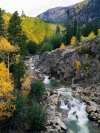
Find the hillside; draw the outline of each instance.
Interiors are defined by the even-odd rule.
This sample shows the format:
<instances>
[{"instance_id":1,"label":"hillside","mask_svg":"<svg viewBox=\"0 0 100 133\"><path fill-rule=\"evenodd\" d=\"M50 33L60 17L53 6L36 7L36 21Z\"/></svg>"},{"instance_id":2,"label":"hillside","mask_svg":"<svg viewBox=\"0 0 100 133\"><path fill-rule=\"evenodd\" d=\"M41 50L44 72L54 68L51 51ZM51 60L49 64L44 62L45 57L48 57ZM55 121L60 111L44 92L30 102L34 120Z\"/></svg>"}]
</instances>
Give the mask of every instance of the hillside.
<instances>
[{"instance_id":1,"label":"hillside","mask_svg":"<svg viewBox=\"0 0 100 133\"><path fill-rule=\"evenodd\" d=\"M73 18L79 19L83 22L99 21L100 21L100 0L84 0L84 1L74 5L67 7L58 7L50 9L43 13L37 16L39 18L55 23L62 23L66 20L67 20L66 10L69 9L70 9L70 12Z\"/></svg>"},{"instance_id":2,"label":"hillside","mask_svg":"<svg viewBox=\"0 0 100 133\"><path fill-rule=\"evenodd\" d=\"M100 0L90 0L88 4L81 10L75 15L75 18L80 18L80 21L86 22L90 22L95 21L100 22Z\"/></svg>"},{"instance_id":3,"label":"hillside","mask_svg":"<svg viewBox=\"0 0 100 133\"><path fill-rule=\"evenodd\" d=\"M63 23L67 18L66 12L69 8L72 16L73 15L77 13L79 11L86 6L89 0L85 0L85 1L79 3L68 7L56 7L48 10L43 13L42 13L36 17L39 18L40 18L48 21L54 23Z\"/></svg>"},{"instance_id":4,"label":"hillside","mask_svg":"<svg viewBox=\"0 0 100 133\"><path fill-rule=\"evenodd\" d=\"M38 18L28 17L21 17L22 23L21 22L22 29L25 33L29 41L30 40L36 42L37 44L41 44L45 38L49 38L55 34L56 32L56 25L54 24L52 24ZM4 13L3 17L5 21L5 27L7 28L9 21L9 20L12 15L7 13ZM61 29L64 27L59 28Z\"/></svg>"}]
</instances>

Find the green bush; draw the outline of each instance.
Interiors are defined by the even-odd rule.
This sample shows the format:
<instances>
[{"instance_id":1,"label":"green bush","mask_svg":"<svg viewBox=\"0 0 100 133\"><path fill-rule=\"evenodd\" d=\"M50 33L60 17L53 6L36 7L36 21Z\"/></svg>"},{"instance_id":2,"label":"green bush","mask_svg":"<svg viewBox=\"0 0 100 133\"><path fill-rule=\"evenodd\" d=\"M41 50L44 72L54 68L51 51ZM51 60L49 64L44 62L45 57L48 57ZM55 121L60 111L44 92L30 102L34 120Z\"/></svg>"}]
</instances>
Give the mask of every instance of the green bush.
<instances>
[{"instance_id":1,"label":"green bush","mask_svg":"<svg viewBox=\"0 0 100 133\"><path fill-rule=\"evenodd\" d=\"M53 47L51 43L47 42L45 42L41 47L40 51L40 55L41 55L45 52L48 51L52 51L53 49Z\"/></svg>"},{"instance_id":2,"label":"green bush","mask_svg":"<svg viewBox=\"0 0 100 133\"><path fill-rule=\"evenodd\" d=\"M29 53L32 54L36 53L37 47L36 43L32 41L30 41L28 42L26 47Z\"/></svg>"},{"instance_id":3,"label":"green bush","mask_svg":"<svg viewBox=\"0 0 100 133\"><path fill-rule=\"evenodd\" d=\"M45 90L45 86L43 82L39 80L35 80L37 81L33 81L31 84L31 89L29 95L31 98L34 98L38 101L40 101L43 96Z\"/></svg>"},{"instance_id":4,"label":"green bush","mask_svg":"<svg viewBox=\"0 0 100 133\"><path fill-rule=\"evenodd\" d=\"M26 97L20 94L17 94L16 97L18 98L14 99L11 100L13 105L15 105L15 111L13 113L12 117L10 119L9 124L10 130L19 130L23 128L24 121L25 117L24 119L26 112L25 106L26 102Z\"/></svg>"},{"instance_id":5,"label":"green bush","mask_svg":"<svg viewBox=\"0 0 100 133\"><path fill-rule=\"evenodd\" d=\"M46 109L41 106L40 104L35 101L33 101L24 96L20 94L17 94L16 97L18 98L11 100L13 105L15 105L15 109L16 109L13 113L13 114L9 119L4 121L0 121L1 123L0 131L5 131L10 132L17 131L21 132L20 131L26 132L27 131L36 133L40 131L44 128L47 121L47 113Z\"/></svg>"},{"instance_id":6,"label":"green bush","mask_svg":"<svg viewBox=\"0 0 100 133\"><path fill-rule=\"evenodd\" d=\"M59 48L62 42L62 36L60 34L59 36L55 36L53 37L49 40L52 45L54 49Z\"/></svg>"},{"instance_id":7,"label":"green bush","mask_svg":"<svg viewBox=\"0 0 100 133\"><path fill-rule=\"evenodd\" d=\"M33 132L40 131L44 128L44 127L46 123L47 119L47 114L45 109L42 108L44 107L42 107L36 103L34 102L33 101L28 109L28 111L26 115L26 120L24 121L26 126L25 127L27 130L32 132L35 131Z\"/></svg>"}]
</instances>

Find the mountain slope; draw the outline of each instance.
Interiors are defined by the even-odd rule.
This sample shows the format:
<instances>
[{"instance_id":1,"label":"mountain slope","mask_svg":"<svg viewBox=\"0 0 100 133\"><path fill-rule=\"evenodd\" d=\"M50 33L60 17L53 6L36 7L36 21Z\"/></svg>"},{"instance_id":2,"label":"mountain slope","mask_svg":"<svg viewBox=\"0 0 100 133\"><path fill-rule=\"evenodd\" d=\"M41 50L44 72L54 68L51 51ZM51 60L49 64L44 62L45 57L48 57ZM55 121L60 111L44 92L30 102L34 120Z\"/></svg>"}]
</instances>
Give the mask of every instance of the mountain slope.
<instances>
[{"instance_id":1,"label":"mountain slope","mask_svg":"<svg viewBox=\"0 0 100 133\"><path fill-rule=\"evenodd\" d=\"M80 18L80 21L87 22L96 21L100 21L100 0L90 0L88 4L81 10L75 15L75 18Z\"/></svg>"},{"instance_id":2,"label":"mountain slope","mask_svg":"<svg viewBox=\"0 0 100 133\"><path fill-rule=\"evenodd\" d=\"M89 0L85 0L85 1L79 3L68 7L57 7L50 9L43 13L37 16L37 17L48 21L54 23L62 23L67 19L67 15L66 12L69 8L72 16L73 15L76 13L88 4Z\"/></svg>"},{"instance_id":3,"label":"mountain slope","mask_svg":"<svg viewBox=\"0 0 100 133\"><path fill-rule=\"evenodd\" d=\"M48 23L45 21L38 18L28 17L21 17L22 22L21 24L23 32L25 33L29 41L30 40L36 42L37 44L41 44L44 40L44 39L49 38L55 35L56 31L56 27L57 25L49 23ZM10 19L12 15L13 14L5 13L3 14L3 18L5 22L5 28L7 29L9 22ZM59 24L61 30L63 30L63 26L62 28Z\"/></svg>"},{"instance_id":4,"label":"mountain slope","mask_svg":"<svg viewBox=\"0 0 100 133\"><path fill-rule=\"evenodd\" d=\"M56 23L63 23L66 19L67 21L67 14L66 12L69 8L70 10L70 12L72 16L72 18L80 19L83 22L99 21L100 21L100 0L84 0L84 1L74 5L67 7L58 7L50 9L43 13L37 16L39 18L44 19L51 22Z\"/></svg>"}]
</instances>

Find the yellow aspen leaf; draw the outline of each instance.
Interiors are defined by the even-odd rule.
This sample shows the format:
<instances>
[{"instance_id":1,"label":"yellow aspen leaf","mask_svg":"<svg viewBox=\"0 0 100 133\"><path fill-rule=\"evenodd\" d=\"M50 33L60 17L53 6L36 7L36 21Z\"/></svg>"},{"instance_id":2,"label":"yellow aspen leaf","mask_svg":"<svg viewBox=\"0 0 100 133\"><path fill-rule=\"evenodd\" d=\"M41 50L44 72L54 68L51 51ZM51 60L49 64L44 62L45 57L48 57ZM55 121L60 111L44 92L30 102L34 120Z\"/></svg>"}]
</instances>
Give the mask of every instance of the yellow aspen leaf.
<instances>
[{"instance_id":1,"label":"yellow aspen leaf","mask_svg":"<svg viewBox=\"0 0 100 133\"><path fill-rule=\"evenodd\" d=\"M74 35L71 39L71 41L70 45L74 46L76 43L76 37Z\"/></svg>"},{"instance_id":2,"label":"yellow aspen leaf","mask_svg":"<svg viewBox=\"0 0 100 133\"><path fill-rule=\"evenodd\" d=\"M60 49L65 49L66 47L66 46L63 42L60 47Z\"/></svg>"}]
</instances>

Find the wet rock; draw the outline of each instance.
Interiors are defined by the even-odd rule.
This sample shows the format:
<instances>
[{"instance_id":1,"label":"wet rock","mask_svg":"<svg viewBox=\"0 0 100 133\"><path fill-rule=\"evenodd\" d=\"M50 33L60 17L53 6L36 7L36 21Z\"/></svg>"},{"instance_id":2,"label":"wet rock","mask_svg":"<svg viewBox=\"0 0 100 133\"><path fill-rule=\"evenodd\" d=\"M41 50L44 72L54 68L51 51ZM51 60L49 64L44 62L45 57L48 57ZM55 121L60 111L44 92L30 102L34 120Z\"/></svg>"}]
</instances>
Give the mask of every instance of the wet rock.
<instances>
[{"instance_id":1,"label":"wet rock","mask_svg":"<svg viewBox=\"0 0 100 133\"><path fill-rule=\"evenodd\" d=\"M66 130L68 128L66 126L59 117L56 117L56 121L61 127L62 128Z\"/></svg>"},{"instance_id":2,"label":"wet rock","mask_svg":"<svg viewBox=\"0 0 100 133\"><path fill-rule=\"evenodd\" d=\"M62 113L62 119L63 119L67 118L68 114L67 110L63 110Z\"/></svg>"}]
</instances>

